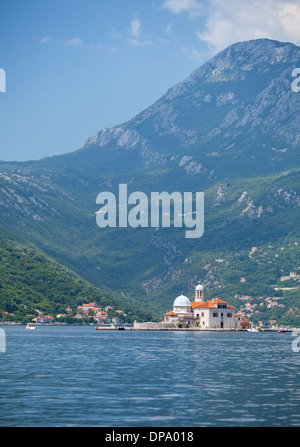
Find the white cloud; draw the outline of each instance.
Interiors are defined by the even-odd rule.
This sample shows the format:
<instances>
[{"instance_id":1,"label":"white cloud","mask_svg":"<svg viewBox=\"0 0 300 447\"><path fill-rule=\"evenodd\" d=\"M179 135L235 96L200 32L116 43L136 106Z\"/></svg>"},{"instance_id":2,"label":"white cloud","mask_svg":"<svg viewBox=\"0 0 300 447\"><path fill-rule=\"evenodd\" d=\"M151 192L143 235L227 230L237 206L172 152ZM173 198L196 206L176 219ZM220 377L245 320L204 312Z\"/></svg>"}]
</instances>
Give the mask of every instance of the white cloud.
<instances>
[{"instance_id":1,"label":"white cloud","mask_svg":"<svg viewBox=\"0 0 300 447\"><path fill-rule=\"evenodd\" d=\"M130 24L130 28L127 30L130 36L130 37L127 38L127 41L132 45L137 47L140 46L145 46L154 45L153 41L146 37L146 39L141 37L142 24L138 18L136 18L131 20Z\"/></svg>"},{"instance_id":2,"label":"white cloud","mask_svg":"<svg viewBox=\"0 0 300 447\"><path fill-rule=\"evenodd\" d=\"M283 41L290 41L296 44L300 44L300 7L299 0L267 0L263 2L255 0L231 0L229 3L222 0L210 0L205 23L205 29L197 33L199 39L207 43L215 52L223 49L229 45L238 41L242 41L260 38L268 38Z\"/></svg>"},{"instance_id":3,"label":"white cloud","mask_svg":"<svg viewBox=\"0 0 300 447\"><path fill-rule=\"evenodd\" d=\"M59 40L61 39L56 39L52 36L48 35L41 38L40 42L44 44L48 43L53 42L57 44L60 44L68 46L80 46L80 47L84 46L83 42L82 41L79 37L75 37L66 39Z\"/></svg>"},{"instance_id":4,"label":"white cloud","mask_svg":"<svg viewBox=\"0 0 300 447\"><path fill-rule=\"evenodd\" d=\"M49 35L44 36L43 38L41 38L40 42L44 44L44 43L48 43L53 40L53 37Z\"/></svg>"},{"instance_id":5,"label":"white cloud","mask_svg":"<svg viewBox=\"0 0 300 447\"><path fill-rule=\"evenodd\" d=\"M153 45L153 42L150 40L141 40L133 38L128 38L129 43L130 43L134 46L146 46Z\"/></svg>"},{"instance_id":6,"label":"white cloud","mask_svg":"<svg viewBox=\"0 0 300 447\"><path fill-rule=\"evenodd\" d=\"M77 37L75 37L73 38L67 39L65 42L66 45L71 46L83 46L83 43L81 39Z\"/></svg>"},{"instance_id":7,"label":"white cloud","mask_svg":"<svg viewBox=\"0 0 300 447\"><path fill-rule=\"evenodd\" d=\"M199 63L202 62L203 62L203 54L199 51L193 47L190 48L183 46L182 45L181 49L185 55Z\"/></svg>"},{"instance_id":8,"label":"white cloud","mask_svg":"<svg viewBox=\"0 0 300 447\"><path fill-rule=\"evenodd\" d=\"M200 15L203 11L203 7L198 0L165 0L164 5L163 3L163 8L169 10L175 14L178 14L183 12L187 12L190 16L190 17L194 17Z\"/></svg>"},{"instance_id":9,"label":"white cloud","mask_svg":"<svg viewBox=\"0 0 300 447\"><path fill-rule=\"evenodd\" d=\"M137 18L132 20L131 21L131 25L130 32L133 38L138 38L140 37L142 25L139 19Z\"/></svg>"},{"instance_id":10,"label":"white cloud","mask_svg":"<svg viewBox=\"0 0 300 447\"><path fill-rule=\"evenodd\" d=\"M197 37L204 43L206 43L213 52L219 51L231 44L240 41L261 38L268 38L281 41L290 41L296 44L300 45L300 0L232 0L228 1L222 0L163 0L163 8L175 14L185 13L197 23L198 28ZM189 50L191 56L193 49Z\"/></svg>"},{"instance_id":11,"label":"white cloud","mask_svg":"<svg viewBox=\"0 0 300 447\"><path fill-rule=\"evenodd\" d=\"M166 32L167 34L171 34L172 33L173 23L174 22L169 22L167 26L166 27Z\"/></svg>"}]
</instances>

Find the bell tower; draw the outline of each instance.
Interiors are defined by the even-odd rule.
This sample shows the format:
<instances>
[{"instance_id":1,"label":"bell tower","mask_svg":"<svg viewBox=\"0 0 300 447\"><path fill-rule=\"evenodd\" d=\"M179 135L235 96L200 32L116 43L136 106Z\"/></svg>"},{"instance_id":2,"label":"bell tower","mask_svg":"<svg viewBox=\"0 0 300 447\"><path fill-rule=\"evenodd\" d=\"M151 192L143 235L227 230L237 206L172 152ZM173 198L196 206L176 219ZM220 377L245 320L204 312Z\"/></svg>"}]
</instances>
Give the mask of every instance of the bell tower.
<instances>
[{"instance_id":1,"label":"bell tower","mask_svg":"<svg viewBox=\"0 0 300 447\"><path fill-rule=\"evenodd\" d=\"M195 302L204 302L204 290L202 285L200 284L198 284L195 289Z\"/></svg>"}]
</instances>

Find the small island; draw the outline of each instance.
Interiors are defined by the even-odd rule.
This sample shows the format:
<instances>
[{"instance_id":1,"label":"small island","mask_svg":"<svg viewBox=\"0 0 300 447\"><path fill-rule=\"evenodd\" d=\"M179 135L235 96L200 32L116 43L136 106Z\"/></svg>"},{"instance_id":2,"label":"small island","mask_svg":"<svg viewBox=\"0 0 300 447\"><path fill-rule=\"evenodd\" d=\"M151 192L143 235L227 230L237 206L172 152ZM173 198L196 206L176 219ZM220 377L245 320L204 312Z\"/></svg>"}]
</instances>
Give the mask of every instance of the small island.
<instances>
[{"instance_id":1,"label":"small island","mask_svg":"<svg viewBox=\"0 0 300 447\"><path fill-rule=\"evenodd\" d=\"M251 326L251 324L248 319L244 318L240 311L235 314L235 308L224 301L217 298L206 301L204 299L204 289L202 285L198 284L195 289L195 296L193 302L182 293L174 301L172 310L164 314L164 321L156 323L152 322L134 323L134 329L139 330L184 330L244 330Z\"/></svg>"}]
</instances>

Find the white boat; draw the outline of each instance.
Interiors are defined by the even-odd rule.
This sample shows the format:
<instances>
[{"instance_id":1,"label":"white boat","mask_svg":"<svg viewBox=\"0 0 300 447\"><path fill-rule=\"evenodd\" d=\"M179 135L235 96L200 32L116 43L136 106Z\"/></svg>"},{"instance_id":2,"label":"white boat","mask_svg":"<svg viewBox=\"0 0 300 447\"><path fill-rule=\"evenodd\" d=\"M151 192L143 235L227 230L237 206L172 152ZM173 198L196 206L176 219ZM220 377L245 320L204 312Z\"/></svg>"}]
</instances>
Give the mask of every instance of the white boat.
<instances>
[{"instance_id":1,"label":"white boat","mask_svg":"<svg viewBox=\"0 0 300 447\"><path fill-rule=\"evenodd\" d=\"M247 329L247 331L252 332L259 332L259 330L254 328L249 328L251 329Z\"/></svg>"},{"instance_id":2,"label":"white boat","mask_svg":"<svg viewBox=\"0 0 300 447\"><path fill-rule=\"evenodd\" d=\"M37 329L36 328L36 324L34 323L29 322L28 324L27 322L26 329L31 330Z\"/></svg>"}]
</instances>

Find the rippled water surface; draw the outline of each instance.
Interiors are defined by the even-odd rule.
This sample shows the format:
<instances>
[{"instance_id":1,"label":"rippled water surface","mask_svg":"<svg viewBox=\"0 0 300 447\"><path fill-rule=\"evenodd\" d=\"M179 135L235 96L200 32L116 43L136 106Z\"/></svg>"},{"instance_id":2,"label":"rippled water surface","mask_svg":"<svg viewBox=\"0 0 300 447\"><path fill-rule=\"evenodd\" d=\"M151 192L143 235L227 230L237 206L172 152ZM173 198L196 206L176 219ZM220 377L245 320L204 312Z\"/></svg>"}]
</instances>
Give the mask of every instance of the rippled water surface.
<instances>
[{"instance_id":1,"label":"rippled water surface","mask_svg":"<svg viewBox=\"0 0 300 447\"><path fill-rule=\"evenodd\" d=\"M179 427L212 426L300 426L300 403L299 376L300 354L292 351L292 334L267 333L174 332L95 331L94 327L46 327L38 326L35 331L27 331L24 326L10 326L4 328L6 337L6 353L0 353L0 426L34 426Z\"/></svg>"}]
</instances>

